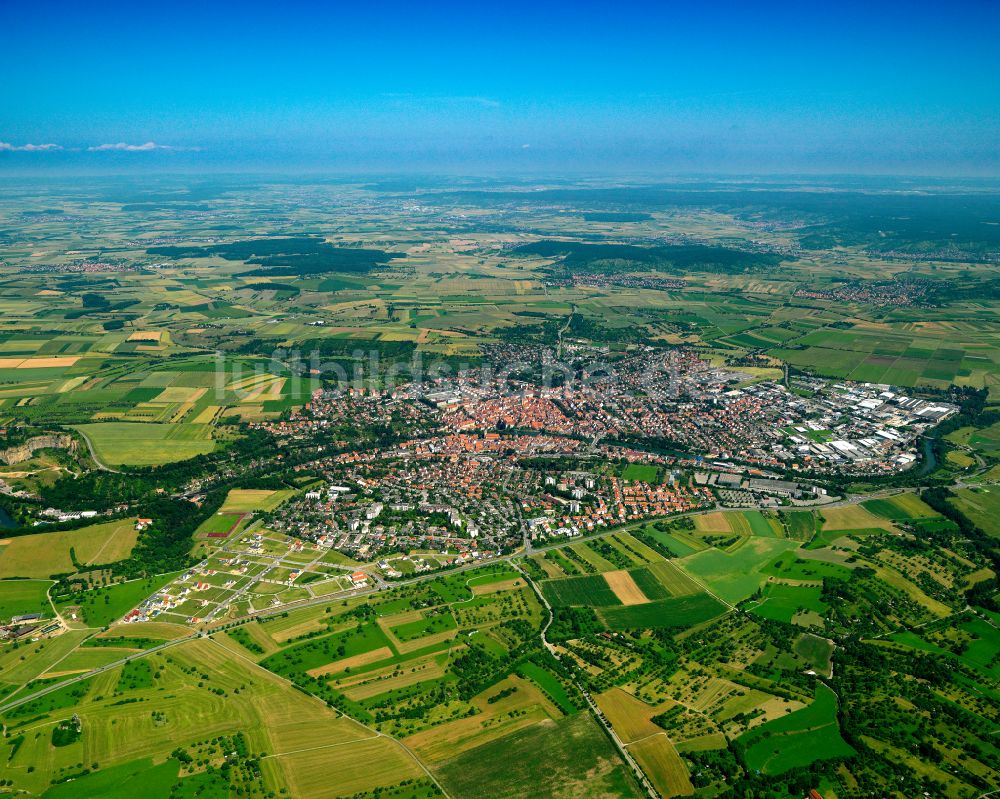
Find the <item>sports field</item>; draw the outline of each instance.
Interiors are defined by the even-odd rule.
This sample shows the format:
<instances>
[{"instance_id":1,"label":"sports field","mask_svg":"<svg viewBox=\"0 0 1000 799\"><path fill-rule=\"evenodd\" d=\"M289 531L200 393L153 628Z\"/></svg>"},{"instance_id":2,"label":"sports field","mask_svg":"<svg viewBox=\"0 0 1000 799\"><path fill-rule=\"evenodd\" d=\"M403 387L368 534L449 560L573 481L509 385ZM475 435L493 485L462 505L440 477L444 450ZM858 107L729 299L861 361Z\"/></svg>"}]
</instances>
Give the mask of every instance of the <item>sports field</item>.
<instances>
[{"instance_id":1,"label":"sports field","mask_svg":"<svg viewBox=\"0 0 1000 799\"><path fill-rule=\"evenodd\" d=\"M637 481L649 483L655 483L657 478L658 470L656 466L645 464L632 463L625 468L622 474L623 480Z\"/></svg>"},{"instance_id":2,"label":"sports field","mask_svg":"<svg viewBox=\"0 0 1000 799\"><path fill-rule=\"evenodd\" d=\"M209 535L229 532L242 518L242 514L220 511L207 519L198 528L197 533Z\"/></svg>"}]
</instances>

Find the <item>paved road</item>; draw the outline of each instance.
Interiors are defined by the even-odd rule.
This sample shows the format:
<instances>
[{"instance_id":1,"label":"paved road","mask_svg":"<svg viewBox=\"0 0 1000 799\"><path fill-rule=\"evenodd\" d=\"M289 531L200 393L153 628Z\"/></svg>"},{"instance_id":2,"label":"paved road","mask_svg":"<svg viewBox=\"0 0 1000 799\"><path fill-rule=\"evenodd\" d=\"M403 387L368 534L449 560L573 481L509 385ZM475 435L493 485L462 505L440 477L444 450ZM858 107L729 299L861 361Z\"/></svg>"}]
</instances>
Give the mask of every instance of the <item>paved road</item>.
<instances>
[{"instance_id":1,"label":"paved road","mask_svg":"<svg viewBox=\"0 0 1000 799\"><path fill-rule=\"evenodd\" d=\"M81 430L78 431L84 440L88 448L90 456L99 470L114 473L122 473L121 471L110 467L101 462L97 456L91 440L87 434Z\"/></svg>"}]
</instances>

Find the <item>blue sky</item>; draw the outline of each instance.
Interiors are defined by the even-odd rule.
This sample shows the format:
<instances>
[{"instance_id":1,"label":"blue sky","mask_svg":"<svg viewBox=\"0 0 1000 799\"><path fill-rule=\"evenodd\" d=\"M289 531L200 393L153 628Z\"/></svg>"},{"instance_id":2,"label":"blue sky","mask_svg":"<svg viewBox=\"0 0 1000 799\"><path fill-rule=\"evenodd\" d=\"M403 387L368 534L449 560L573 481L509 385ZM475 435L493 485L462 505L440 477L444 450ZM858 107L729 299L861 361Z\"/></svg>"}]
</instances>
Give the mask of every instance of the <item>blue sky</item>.
<instances>
[{"instance_id":1,"label":"blue sky","mask_svg":"<svg viewBox=\"0 0 1000 799\"><path fill-rule=\"evenodd\" d=\"M923 174L1000 174L1000 4L990 2L696 3L583 2L567 3L211 3L6 3L0 11L0 45L3 61L0 104L0 169L52 166L182 165L192 168L256 168L580 172L903 172Z\"/></svg>"}]
</instances>

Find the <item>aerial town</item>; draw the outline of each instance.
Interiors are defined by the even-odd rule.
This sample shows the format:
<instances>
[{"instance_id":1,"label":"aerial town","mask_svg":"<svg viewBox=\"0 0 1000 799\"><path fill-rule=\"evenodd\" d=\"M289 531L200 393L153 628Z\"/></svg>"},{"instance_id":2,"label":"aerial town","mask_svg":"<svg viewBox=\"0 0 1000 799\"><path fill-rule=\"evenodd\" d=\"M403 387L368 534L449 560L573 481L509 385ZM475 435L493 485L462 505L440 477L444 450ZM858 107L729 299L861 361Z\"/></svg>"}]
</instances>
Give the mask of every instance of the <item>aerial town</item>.
<instances>
[{"instance_id":1,"label":"aerial town","mask_svg":"<svg viewBox=\"0 0 1000 799\"><path fill-rule=\"evenodd\" d=\"M372 424L401 424L410 435L395 443L326 456L300 464L298 470L323 472L324 479L267 521L271 529L365 561L390 552L424 549L440 552L508 553L516 548L575 537L634 521L713 507L767 507L821 504L832 499L825 484L834 476L888 475L912 468L920 435L958 410L951 403L914 399L888 385L860 384L796 377L790 385L739 371L739 367L714 367L694 353L673 350L633 354L608 365L604 371L549 387L496 376L518 371L513 362L482 379L470 373L391 389L322 390L286 420L261 423L260 428L285 439L316 439L338 419L353 418Z\"/></svg>"}]
</instances>

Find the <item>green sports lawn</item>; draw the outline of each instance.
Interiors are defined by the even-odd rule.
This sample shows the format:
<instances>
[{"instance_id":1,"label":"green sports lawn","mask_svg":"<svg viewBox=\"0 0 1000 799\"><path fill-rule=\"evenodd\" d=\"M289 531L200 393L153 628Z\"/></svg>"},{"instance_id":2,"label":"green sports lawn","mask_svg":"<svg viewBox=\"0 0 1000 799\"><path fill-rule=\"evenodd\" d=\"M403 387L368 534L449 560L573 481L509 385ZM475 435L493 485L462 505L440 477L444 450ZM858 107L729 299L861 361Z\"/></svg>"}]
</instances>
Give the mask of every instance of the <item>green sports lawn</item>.
<instances>
[{"instance_id":1,"label":"green sports lawn","mask_svg":"<svg viewBox=\"0 0 1000 799\"><path fill-rule=\"evenodd\" d=\"M633 481L639 481L649 483L655 483L658 475L658 470L656 466L645 464L632 463L625 468L622 474L622 479Z\"/></svg>"},{"instance_id":2,"label":"green sports lawn","mask_svg":"<svg viewBox=\"0 0 1000 799\"><path fill-rule=\"evenodd\" d=\"M207 519L199 527L197 532L207 534L229 532L233 527L243 516L238 513L220 513L215 514Z\"/></svg>"}]
</instances>

